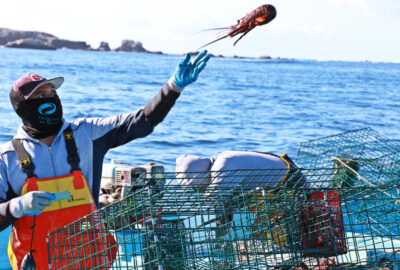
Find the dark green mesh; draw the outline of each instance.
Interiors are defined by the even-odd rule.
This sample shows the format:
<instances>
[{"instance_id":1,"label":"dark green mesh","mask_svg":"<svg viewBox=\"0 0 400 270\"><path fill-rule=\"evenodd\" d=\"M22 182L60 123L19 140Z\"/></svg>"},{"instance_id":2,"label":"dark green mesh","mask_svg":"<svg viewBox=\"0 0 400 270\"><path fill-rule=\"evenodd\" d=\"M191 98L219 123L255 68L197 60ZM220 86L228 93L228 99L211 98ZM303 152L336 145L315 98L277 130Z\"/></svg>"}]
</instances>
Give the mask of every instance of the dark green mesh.
<instances>
[{"instance_id":1,"label":"dark green mesh","mask_svg":"<svg viewBox=\"0 0 400 270\"><path fill-rule=\"evenodd\" d=\"M132 191L127 197L88 216L58 230L48 235L49 262L53 269L81 269L90 262L92 269L311 269L330 265L331 269L378 269L385 266L392 267L400 265L400 258L397 254L400 247L400 211L397 178L374 187L353 185L359 179L342 167L293 171L279 170L247 170L227 171L223 174L226 179L197 179L197 185L180 185L181 180L188 176L181 173L165 173L158 179L149 179L149 185ZM261 187L250 185L230 186L229 183L280 178L284 178L289 185L273 185L274 181ZM72 244L72 238L89 234L86 242ZM292 178L298 185L293 186ZM91 245L96 248L87 248Z\"/></svg>"}]
</instances>

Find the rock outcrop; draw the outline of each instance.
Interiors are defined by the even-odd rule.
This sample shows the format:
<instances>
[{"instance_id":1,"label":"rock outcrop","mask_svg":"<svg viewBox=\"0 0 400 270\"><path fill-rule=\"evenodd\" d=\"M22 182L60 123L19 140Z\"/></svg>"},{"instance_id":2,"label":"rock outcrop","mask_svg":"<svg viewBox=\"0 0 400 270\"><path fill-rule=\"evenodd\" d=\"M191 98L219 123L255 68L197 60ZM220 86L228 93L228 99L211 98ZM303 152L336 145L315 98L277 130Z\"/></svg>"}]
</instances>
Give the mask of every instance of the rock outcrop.
<instances>
[{"instance_id":1,"label":"rock outcrop","mask_svg":"<svg viewBox=\"0 0 400 270\"><path fill-rule=\"evenodd\" d=\"M25 39L40 40L44 42L46 42L50 39L56 39L57 37L53 35L47 33L34 31L21 31L13 30L6 28L0 28L0 45L5 45L9 42L16 41L21 39Z\"/></svg>"},{"instance_id":2,"label":"rock outcrop","mask_svg":"<svg viewBox=\"0 0 400 270\"><path fill-rule=\"evenodd\" d=\"M4 45L5 47L20 48L43 49L41 50L56 50L56 48L55 47L50 45L46 42L42 40L38 39L26 38L28 39L20 39L13 41L8 42Z\"/></svg>"},{"instance_id":3,"label":"rock outcrop","mask_svg":"<svg viewBox=\"0 0 400 270\"><path fill-rule=\"evenodd\" d=\"M144 53L149 52L143 46L141 42L130 40L123 40L120 47L119 47L114 51L132 52L140 52Z\"/></svg>"},{"instance_id":4,"label":"rock outcrop","mask_svg":"<svg viewBox=\"0 0 400 270\"><path fill-rule=\"evenodd\" d=\"M108 43L103 41L102 41L99 46L100 47L95 50L98 51L107 51L105 52L111 51L111 50Z\"/></svg>"},{"instance_id":5,"label":"rock outcrop","mask_svg":"<svg viewBox=\"0 0 400 270\"><path fill-rule=\"evenodd\" d=\"M84 50L89 50L90 46L86 42L82 41L73 41L62 39L50 34L44 32L32 31L22 31L14 30L6 28L0 28L0 45L7 47L25 48L40 49L53 50L62 48Z\"/></svg>"},{"instance_id":6,"label":"rock outcrop","mask_svg":"<svg viewBox=\"0 0 400 270\"><path fill-rule=\"evenodd\" d=\"M49 45L52 46L53 46L58 49L64 49L83 50L91 50L90 45L83 41L72 41L64 39L50 39L49 41Z\"/></svg>"},{"instance_id":7,"label":"rock outcrop","mask_svg":"<svg viewBox=\"0 0 400 270\"><path fill-rule=\"evenodd\" d=\"M163 54L163 52L159 51L150 51L144 48L142 42L131 40L124 40L121 42L121 46L115 49L115 51L122 52L137 52L144 53L159 54Z\"/></svg>"},{"instance_id":8,"label":"rock outcrop","mask_svg":"<svg viewBox=\"0 0 400 270\"><path fill-rule=\"evenodd\" d=\"M0 28L0 46L19 48L44 49L45 50L66 49L77 50L111 51L108 43L103 41L100 44L99 48L93 49L84 41L73 41L65 39L61 39L48 33L35 31L22 31L5 28ZM144 48L142 42L131 40L123 40L120 47L116 48L115 51L130 52L136 52L158 54L164 54L160 51L149 51Z\"/></svg>"}]
</instances>

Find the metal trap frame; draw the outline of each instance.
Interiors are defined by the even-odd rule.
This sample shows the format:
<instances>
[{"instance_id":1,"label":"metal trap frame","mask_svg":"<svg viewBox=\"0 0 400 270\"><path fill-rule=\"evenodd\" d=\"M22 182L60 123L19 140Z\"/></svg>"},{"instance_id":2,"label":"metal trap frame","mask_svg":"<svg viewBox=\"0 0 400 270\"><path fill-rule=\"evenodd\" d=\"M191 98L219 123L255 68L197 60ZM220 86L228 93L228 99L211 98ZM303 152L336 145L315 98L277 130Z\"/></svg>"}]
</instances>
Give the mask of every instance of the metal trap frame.
<instances>
[{"instance_id":1,"label":"metal trap frame","mask_svg":"<svg viewBox=\"0 0 400 270\"><path fill-rule=\"evenodd\" d=\"M397 144L370 128L363 128L349 131L338 134L303 142L299 146L296 161L302 168L325 168L330 167L334 168L341 167L346 167L348 170L343 173L342 177L338 178L339 181L335 182L315 183L317 187L327 185L333 187L366 186L374 187L400 178L400 145Z\"/></svg>"},{"instance_id":2,"label":"metal trap frame","mask_svg":"<svg viewBox=\"0 0 400 270\"><path fill-rule=\"evenodd\" d=\"M49 266L53 269L326 269L375 269L400 265L400 208L397 194L399 186L396 181L379 185L379 189L367 186L349 187L312 187L313 182L332 183L348 169L338 167L301 170L242 170L205 173L190 173L194 184L182 185L182 180L188 178L187 174L177 172L164 174L161 181L149 181L150 185L134 191L122 200L97 211L48 235ZM242 183L259 183L246 185Z\"/></svg>"}]
</instances>

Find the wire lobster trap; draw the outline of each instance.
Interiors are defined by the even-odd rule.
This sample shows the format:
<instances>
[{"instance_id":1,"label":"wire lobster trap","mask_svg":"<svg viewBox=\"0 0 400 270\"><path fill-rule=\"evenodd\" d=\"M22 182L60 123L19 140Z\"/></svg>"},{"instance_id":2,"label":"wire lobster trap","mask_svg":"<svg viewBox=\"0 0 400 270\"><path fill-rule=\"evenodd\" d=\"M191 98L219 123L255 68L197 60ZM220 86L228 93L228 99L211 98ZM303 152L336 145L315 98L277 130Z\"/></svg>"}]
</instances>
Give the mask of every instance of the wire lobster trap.
<instances>
[{"instance_id":1,"label":"wire lobster trap","mask_svg":"<svg viewBox=\"0 0 400 270\"><path fill-rule=\"evenodd\" d=\"M296 162L303 168L326 168L331 167L334 169L340 167L344 167L348 169L342 172L341 177L337 177L337 182L314 182L314 186L346 187L359 186L369 186L373 187L399 179L400 173L400 145L385 137L370 128L363 128L304 142L300 144L297 155Z\"/></svg>"},{"instance_id":2,"label":"wire lobster trap","mask_svg":"<svg viewBox=\"0 0 400 270\"><path fill-rule=\"evenodd\" d=\"M380 190L370 187L331 188L327 187L311 188L307 181L318 179L322 182L334 181L347 169L338 167L337 170L326 169L288 170L238 170L215 174L191 173L192 184L182 186L182 180L189 176L181 173L165 173L160 181L149 181L147 186L134 190L124 199L97 211L48 235L49 265L51 269L214 269L360 269L399 266L400 262L400 206L397 197L384 195L382 191L392 194L398 191L398 185L380 185ZM248 183L258 183L243 185L243 178Z\"/></svg>"}]
</instances>

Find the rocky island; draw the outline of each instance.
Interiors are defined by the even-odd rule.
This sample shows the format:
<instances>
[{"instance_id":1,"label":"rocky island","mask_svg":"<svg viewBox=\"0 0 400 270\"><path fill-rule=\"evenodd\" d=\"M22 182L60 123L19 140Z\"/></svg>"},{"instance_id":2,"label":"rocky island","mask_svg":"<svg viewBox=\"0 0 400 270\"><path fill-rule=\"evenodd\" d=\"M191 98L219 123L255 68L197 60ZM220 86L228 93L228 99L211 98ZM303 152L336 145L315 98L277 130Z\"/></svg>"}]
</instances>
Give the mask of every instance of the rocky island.
<instances>
[{"instance_id":1,"label":"rocky island","mask_svg":"<svg viewBox=\"0 0 400 270\"><path fill-rule=\"evenodd\" d=\"M130 40L123 40L120 46L114 50L110 49L109 44L104 41L101 42L99 47L96 49L91 48L91 46L84 41L73 41L59 38L51 34L37 31L22 31L5 28L0 28L0 46L15 48L20 48L41 49L45 50L68 49L77 50L100 51L113 51L136 52L162 54L161 50L153 52L146 50L141 42Z\"/></svg>"},{"instance_id":2,"label":"rocky island","mask_svg":"<svg viewBox=\"0 0 400 270\"><path fill-rule=\"evenodd\" d=\"M91 46L84 41L74 41L65 39L61 39L49 33L36 31L26 31L14 30L6 28L0 28L0 47L21 48L51 50L63 49L107 52L111 51L122 52L135 52L157 54L164 54L160 51L150 51L144 48L142 42L131 40L122 40L121 45L115 49L111 49L108 42L102 41L97 49L91 47ZM259 60L268 60L272 59L269 55L259 56ZM235 56L233 58L241 59L252 58L252 57ZM213 57L225 57L222 55L217 55L209 54ZM196 55L200 52L191 52L192 55Z\"/></svg>"}]
</instances>

